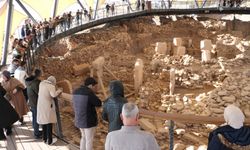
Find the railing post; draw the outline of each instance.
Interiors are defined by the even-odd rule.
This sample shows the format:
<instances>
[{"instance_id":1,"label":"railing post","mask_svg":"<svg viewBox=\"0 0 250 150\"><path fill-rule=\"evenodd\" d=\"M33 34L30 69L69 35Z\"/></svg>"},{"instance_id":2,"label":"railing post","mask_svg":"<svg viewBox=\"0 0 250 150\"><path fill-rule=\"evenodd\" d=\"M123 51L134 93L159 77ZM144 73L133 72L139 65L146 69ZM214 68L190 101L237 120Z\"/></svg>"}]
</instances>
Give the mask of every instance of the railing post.
<instances>
[{"instance_id":1,"label":"railing post","mask_svg":"<svg viewBox=\"0 0 250 150\"><path fill-rule=\"evenodd\" d=\"M171 120L169 122L169 150L173 150L174 140L174 122L175 121Z\"/></svg>"},{"instance_id":2,"label":"railing post","mask_svg":"<svg viewBox=\"0 0 250 150\"><path fill-rule=\"evenodd\" d=\"M62 129L61 121L59 107L58 103L58 99L56 98L54 98L56 113L57 120L56 127L56 133L59 138L63 138Z\"/></svg>"}]
</instances>

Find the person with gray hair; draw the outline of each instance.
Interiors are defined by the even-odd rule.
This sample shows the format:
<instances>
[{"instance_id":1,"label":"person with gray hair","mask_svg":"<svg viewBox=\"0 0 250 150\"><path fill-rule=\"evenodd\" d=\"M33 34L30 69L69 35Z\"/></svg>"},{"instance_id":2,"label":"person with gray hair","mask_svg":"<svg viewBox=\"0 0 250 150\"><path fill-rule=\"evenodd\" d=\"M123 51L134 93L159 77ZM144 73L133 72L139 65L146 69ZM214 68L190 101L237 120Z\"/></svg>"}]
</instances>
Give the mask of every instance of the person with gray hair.
<instances>
[{"instance_id":1,"label":"person with gray hair","mask_svg":"<svg viewBox=\"0 0 250 150\"><path fill-rule=\"evenodd\" d=\"M41 125L42 125L43 133L43 138L44 142L50 145L55 143L57 140L56 138L52 139L52 124L57 122L56 115L54 98L61 94L62 93L62 89L56 90L56 79L54 76L50 76L47 80L44 80L40 82L39 87L38 97L37 104L37 123Z\"/></svg>"},{"instance_id":2,"label":"person with gray hair","mask_svg":"<svg viewBox=\"0 0 250 150\"><path fill-rule=\"evenodd\" d=\"M156 150L160 150L159 145L158 145L156 140L152 134L147 132L143 131L140 130L138 125L139 123L139 111L138 106L132 103L127 103L123 105L121 116L124 126L119 130L108 133L105 144L105 150Z\"/></svg>"}]
</instances>

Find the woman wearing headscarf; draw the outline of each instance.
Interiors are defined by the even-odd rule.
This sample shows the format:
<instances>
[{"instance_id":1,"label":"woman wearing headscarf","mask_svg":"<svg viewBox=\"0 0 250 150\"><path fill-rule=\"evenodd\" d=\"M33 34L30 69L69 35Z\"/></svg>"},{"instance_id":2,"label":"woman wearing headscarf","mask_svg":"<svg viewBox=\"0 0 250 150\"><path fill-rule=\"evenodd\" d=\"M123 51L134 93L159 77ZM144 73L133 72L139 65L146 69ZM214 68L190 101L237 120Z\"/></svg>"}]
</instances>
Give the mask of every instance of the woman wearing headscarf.
<instances>
[{"instance_id":1,"label":"woman wearing headscarf","mask_svg":"<svg viewBox=\"0 0 250 150\"><path fill-rule=\"evenodd\" d=\"M58 96L58 95L62 93L62 90L56 90L56 79L54 76L50 76L47 80L44 80L40 83L39 88L38 98L37 105L37 123L42 125L43 133L43 138L44 142L50 145L56 142L57 139L56 138L52 139L52 124L57 122L56 115L55 105L54 98Z\"/></svg>"},{"instance_id":2,"label":"woman wearing headscarf","mask_svg":"<svg viewBox=\"0 0 250 150\"><path fill-rule=\"evenodd\" d=\"M14 78L12 78L10 72L6 71L3 71L2 74L3 82L2 80L2 85L5 90L6 90L6 94L5 96L10 103L12 104L16 111L19 115L20 119L19 120L21 123L22 126L24 123L23 116L27 114L28 110L28 106L27 106L25 98L23 94L24 85L18 80Z\"/></svg>"},{"instance_id":3,"label":"woman wearing headscarf","mask_svg":"<svg viewBox=\"0 0 250 150\"><path fill-rule=\"evenodd\" d=\"M15 110L11 105L4 97L4 96L6 93L5 89L0 85L0 140L2 140L6 139L4 132L4 127L6 130L6 135L10 135L12 133L11 126L11 125L19 119L19 117ZM9 117L6 117L7 116Z\"/></svg>"},{"instance_id":4,"label":"woman wearing headscarf","mask_svg":"<svg viewBox=\"0 0 250 150\"><path fill-rule=\"evenodd\" d=\"M225 118L226 125L218 128L213 131L209 134L208 149L209 150L230 150L233 149L226 144L229 143L231 144L229 145L246 146L250 145L250 127L248 126L243 126L244 121L245 117L243 113L239 108L234 105L230 105L225 108L224 113L224 120ZM222 139L226 139L226 142L223 142Z\"/></svg>"}]
</instances>

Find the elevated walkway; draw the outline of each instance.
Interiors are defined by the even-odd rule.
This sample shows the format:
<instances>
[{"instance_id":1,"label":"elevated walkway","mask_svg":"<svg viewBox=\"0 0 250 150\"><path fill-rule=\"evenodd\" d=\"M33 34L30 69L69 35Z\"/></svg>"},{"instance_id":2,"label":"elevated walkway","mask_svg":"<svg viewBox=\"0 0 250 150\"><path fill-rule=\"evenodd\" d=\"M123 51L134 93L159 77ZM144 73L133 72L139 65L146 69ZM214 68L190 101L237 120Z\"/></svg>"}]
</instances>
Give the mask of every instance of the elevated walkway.
<instances>
[{"instance_id":1,"label":"elevated walkway","mask_svg":"<svg viewBox=\"0 0 250 150\"><path fill-rule=\"evenodd\" d=\"M35 139L33 135L33 130L32 126L31 117L30 115L26 115L23 120L27 123L26 124L21 126L20 124L16 123L13 126L12 131L13 131L12 135L8 136L7 135L7 140L2 141L1 139L0 144L0 150L77 150L79 149L75 146L71 144L66 143L65 141L61 140L58 138L57 142L53 145L50 146L44 143L42 139Z\"/></svg>"},{"instance_id":2,"label":"elevated walkway","mask_svg":"<svg viewBox=\"0 0 250 150\"><path fill-rule=\"evenodd\" d=\"M242 7L236 8L238 7L232 8L213 7L211 8L197 8L179 9L173 8L175 9L155 9L139 11L134 12L130 13L120 14L114 16L101 18L99 19L93 20L67 30L67 31L57 34L44 42L41 46L36 49L40 50L42 49L46 46L52 42L68 36L78 32L103 24L118 21L124 19L130 19L142 16L161 15L178 15L199 14L250 14L250 7Z\"/></svg>"}]
</instances>

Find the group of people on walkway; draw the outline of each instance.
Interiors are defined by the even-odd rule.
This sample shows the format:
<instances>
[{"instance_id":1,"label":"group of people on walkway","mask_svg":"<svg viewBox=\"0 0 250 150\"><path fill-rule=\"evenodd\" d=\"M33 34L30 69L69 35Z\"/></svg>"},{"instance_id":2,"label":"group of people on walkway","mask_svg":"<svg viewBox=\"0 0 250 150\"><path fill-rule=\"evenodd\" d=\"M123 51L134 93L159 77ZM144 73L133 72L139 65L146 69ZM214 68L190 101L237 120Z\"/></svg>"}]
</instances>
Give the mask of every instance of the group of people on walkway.
<instances>
[{"instance_id":1,"label":"group of people on walkway","mask_svg":"<svg viewBox=\"0 0 250 150\"><path fill-rule=\"evenodd\" d=\"M228 7L240 7L241 3L242 5L243 0L219 0L219 6Z\"/></svg>"},{"instance_id":2,"label":"group of people on walkway","mask_svg":"<svg viewBox=\"0 0 250 150\"><path fill-rule=\"evenodd\" d=\"M27 76L24 65L25 63L21 62L21 64L17 63L17 67L14 71L13 76L8 70L4 70L1 74L2 81L0 87L0 124L0 140L4 140L9 135L12 133L12 124L19 120L20 125L25 125L24 118L23 116L26 115L29 110L32 112L32 124L34 131L34 138L38 139L43 138L44 142L50 145L56 142L56 138L52 138L52 124L57 122L56 115L54 98L55 98L62 93L62 89L56 89L56 78L53 76L48 77L46 80L41 80L41 76L42 74L41 70L37 69L34 72L31 76ZM41 125L42 127L42 131L38 130ZM3 132L6 131L6 133Z\"/></svg>"}]
</instances>

